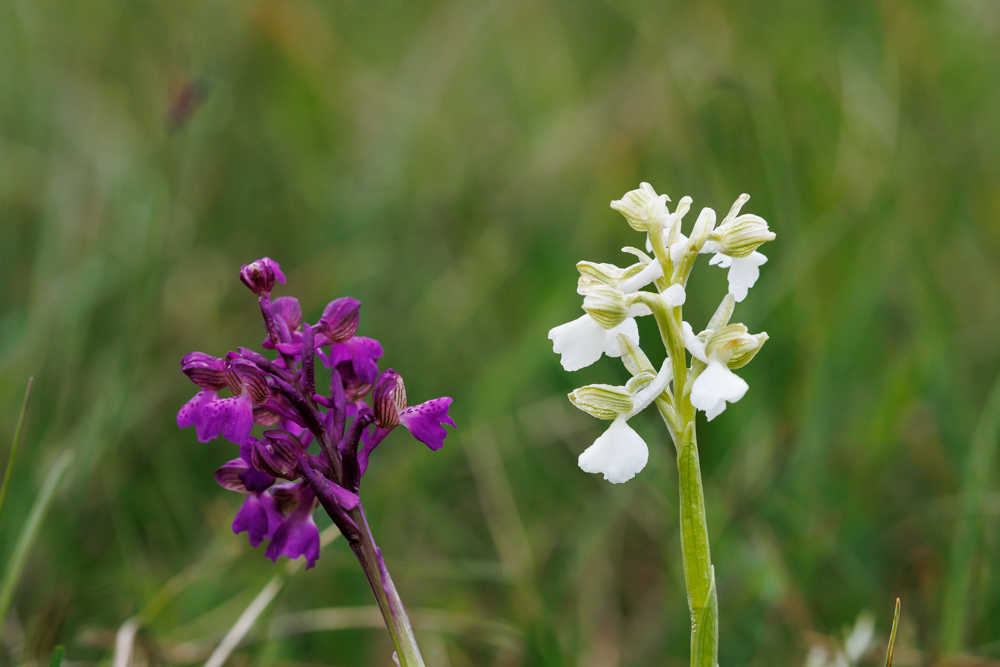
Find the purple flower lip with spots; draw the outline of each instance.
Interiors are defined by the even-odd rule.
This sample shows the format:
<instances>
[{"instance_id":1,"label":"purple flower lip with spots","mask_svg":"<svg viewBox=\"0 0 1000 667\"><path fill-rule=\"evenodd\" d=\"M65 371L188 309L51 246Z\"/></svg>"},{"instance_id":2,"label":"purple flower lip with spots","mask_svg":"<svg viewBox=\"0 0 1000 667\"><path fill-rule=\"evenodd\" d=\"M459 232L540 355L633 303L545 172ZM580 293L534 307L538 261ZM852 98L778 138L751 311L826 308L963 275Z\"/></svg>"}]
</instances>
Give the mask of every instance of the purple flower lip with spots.
<instances>
[{"instance_id":1,"label":"purple flower lip with spots","mask_svg":"<svg viewBox=\"0 0 1000 667\"><path fill-rule=\"evenodd\" d=\"M272 560L305 557L307 569L315 565L320 549L319 533L312 513L321 505L350 544L367 577L400 653L419 657L407 617L370 532L359 495L360 481L367 471L372 451L400 424L433 451L442 448L447 432L444 425L456 426L449 413L452 398L442 397L409 407L402 376L391 368L378 372L383 349L376 339L358 336L361 302L347 296L330 301L315 324L306 323L298 300L288 295L270 299L275 283L286 283L278 262L266 257L242 266L239 279L258 297L266 335L262 345L273 357L243 347L219 357L192 351L181 360L182 370L200 389L178 412L177 423L182 428L193 426L201 443L221 437L238 446L239 456L218 467L214 477L220 486L245 496L232 524L234 533L246 532L252 547L269 540L265 555ZM331 372L328 394L317 390L315 372L317 358ZM254 428L261 428L261 437L253 436ZM219 396L226 389L232 396Z\"/></svg>"}]
</instances>

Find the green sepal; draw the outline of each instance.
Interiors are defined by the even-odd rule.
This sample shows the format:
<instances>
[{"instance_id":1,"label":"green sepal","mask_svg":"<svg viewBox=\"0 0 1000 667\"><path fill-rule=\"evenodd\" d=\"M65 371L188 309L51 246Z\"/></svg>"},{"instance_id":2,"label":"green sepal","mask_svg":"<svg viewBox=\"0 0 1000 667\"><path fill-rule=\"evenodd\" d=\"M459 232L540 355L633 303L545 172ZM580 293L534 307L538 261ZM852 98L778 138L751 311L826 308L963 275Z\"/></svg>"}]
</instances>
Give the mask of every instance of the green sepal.
<instances>
[{"instance_id":1,"label":"green sepal","mask_svg":"<svg viewBox=\"0 0 1000 667\"><path fill-rule=\"evenodd\" d=\"M597 418L607 420L613 420L620 414L629 413L633 407L632 393L624 387L604 384L585 385L567 395L575 407Z\"/></svg>"},{"instance_id":2,"label":"green sepal","mask_svg":"<svg viewBox=\"0 0 1000 667\"><path fill-rule=\"evenodd\" d=\"M617 339L622 353L621 357L626 368L633 376L646 372L656 373L656 369L646 356L636 341L634 341L624 334L618 334Z\"/></svg>"}]
</instances>

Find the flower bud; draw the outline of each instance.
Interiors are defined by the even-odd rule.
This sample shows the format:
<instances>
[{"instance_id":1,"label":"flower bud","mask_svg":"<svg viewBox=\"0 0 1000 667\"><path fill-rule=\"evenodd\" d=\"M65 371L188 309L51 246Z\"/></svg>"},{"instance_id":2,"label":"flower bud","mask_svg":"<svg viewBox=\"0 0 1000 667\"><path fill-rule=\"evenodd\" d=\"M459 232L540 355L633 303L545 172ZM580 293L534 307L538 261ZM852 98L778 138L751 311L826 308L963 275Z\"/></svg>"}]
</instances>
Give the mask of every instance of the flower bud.
<instances>
[{"instance_id":1,"label":"flower bud","mask_svg":"<svg viewBox=\"0 0 1000 667\"><path fill-rule=\"evenodd\" d=\"M728 364L729 369L738 369L750 362L760 350L769 337L764 331L759 334L753 335L744 340L733 349L733 355Z\"/></svg>"},{"instance_id":2,"label":"flower bud","mask_svg":"<svg viewBox=\"0 0 1000 667\"><path fill-rule=\"evenodd\" d=\"M742 324L731 324L714 331L708 338L705 345L706 356L710 358L715 357L727 363L731 360L737 350L746 350L747 345L756 345L755 339L749 335L746 327Z\"/></svg>"},{"instance_id":3,"label":"flower bud","mask_svg":"<svg viewBox=\"0 0 1000 667\"><path fill-rule=\"evenodd\" d=\"M300 330L302 323L302 311L299 302L295 297L284 296L273 300L271 304L273 314L281 318L284 322L290 332Z\"/></svg>"},{"instance_id":4,"label":"flower bud","mask_svg":"<svg viewBox=\"0 0 1000 667\"><path fill-rule=\"evenodd\" d=\"M379 428L390 429L398 425L400 412L406 408L406 396L404 383L400 375L391 368L385 370L379 377L376 382L372 397L373 403L374 422Z\"/></svg>"},{"instance_id":5,"label":"flower bud","mask_svg":"<svg viewBox=\"0 0 1000 667\"><path fill-rule=\"evenodd\" d=\"M577 263L577 268L580 274L578 282L578 291L583 290L596 285L603 285L616 286L623 277L627 270L608 263L598 263L587 261L582 261ZM641 270L642 266L638 265L637 271Z\"/></svg>"},{"instance_id":6,"label":"flower bud","mask_svg":"<svg viewBox=\"0 0 1000 667\"><path fill-rule=\"evenodd\" d=\"M719 329L727 325L734 311L736 302L735 297L732 293L728 293L721 302L716 311L713 315L706 328L709 330Z\"/></svg>"},{"instance_id":7,"label":"flower bud","mask_svg":"<svg viewBox=\"0 0 1000 667\"><path fill-rule=\"evenodd\" d=\"M630 191L620 200L611 201L611 207L623 214L630 226L638 231L647 231L651 222L655 220L659 221L661 213L665 214L665 202L670 200L666 195L658 195L649 183L643 182L639 189Z\"/></svg>"},{"instance_id":8,"label":"flower bud","mask_svg":"<svg viewBox=\"0 0 1000 667\"><path fill-rule=\"evenodd\" d=\"M709 237L715 226L716 218L716 214L714 210L710 208L703 208L698 217L692 231L690 239L690 243L696 250L700 250Z\"/></svg>"},{"instance_id":9,"label":"flower bud","mask_svg":"<svg viewBox=\"0 0 1000 667\"><path fill-rule=\"evenodd\" d=\"M224 360L198 351L185 355L181 361L183 371L194 383L203 388L217 391L227 386L225 366Z\"/></svg>"},{"instance_id":10,"label":"flower bud","mask_svg":"<svg viewBox=\"0 0 1000 667\"><path fill-rule=\"evenodd\" d=\"M624 294L615 288L602 285L596 285L586 290L583 306L584 310L599 324L606 329L611 329L622 323L628 317L629 307Z\"/></svg>"},{"instance_id":11,"label":"flower bud","mask_svg":"<svg viewBox=\"0 0 1000 667\"><path fill-rule=\"evenodd\" d=\"M631 393L624 387L601 384L585 386L575 390L568 395L574 406L587 413L600 419L613 420L620 414L629 413L633 407L633 401Z\"/></svg>"},{"instance_id":12,"label":"flower bud","mask_svg":"<svg viewBox=\"0 0 1000 667\"><path fill-rule=\"evenodd\" d=\"M360 302L350 297L342 297L331 302L327 305L316 327L331 343L343 343L355 335L359 324L359 318Z\"/></svg>"},{"instance_id":13,"label":"flower bud","mask_svg":"<svg viewBox=\"0 0 1000 667\"><path fill-rule=\"evenodd\" d=\"M720 227L711 235L712 239L718 242L722 254L732 257L747 257L765 242L773 240L777 237L773 232L769 231L766 221L756 215L748 214L737 217L730 222Z\"/></svg>"},{"instance_id":14,"label":"flower bud","mask_svg":"<svg viewBox=\"0 0 1000 667\"><path fill-rule=\"evenodd\" d=\"M262 440L257 442L251 453L251 462L256 469L276 477L294 481L298 476L298 462L304 452L304 448L296 436L287 431L276 429L264 431Z\"/></svg>"},{"instance_id":15,"label":"flower bud","mask_svg":"<svg viewBox=\"0 0 1000 667\"><path fill-rule=\"evenodd\" d=\"M241 395L244 391L248 392L255 405L260 405L266 401L270 393L267 383L265 374L253 363L240 357L235 352L227 353L226 369L226 383L235 396Z\"/></svg>"},{"instance_id":16,"label":"flower bud","mask_svg":"<svg viewBox=\"0 0 1000 667\"><path fill-rule=\"evenodd\" d=\"M646 372L654 373L655 369L638 344L625 334L619 333L617 338L622 354L622 360L627 369L631 374L636 375Z\"/></svg>"},{"instance_id":17,"label":"flower bud","mask_svg":"<svg viewBox=\"0 0 1000 667\"><path fill-rule=\"evenodd\" d=\"M281 283L285 283L285 278L277 262L265 257L249 264L241 266L240 277L243 283L256 294L260 296L270 293L276 280Z\"/></svg>"}]
</instances>

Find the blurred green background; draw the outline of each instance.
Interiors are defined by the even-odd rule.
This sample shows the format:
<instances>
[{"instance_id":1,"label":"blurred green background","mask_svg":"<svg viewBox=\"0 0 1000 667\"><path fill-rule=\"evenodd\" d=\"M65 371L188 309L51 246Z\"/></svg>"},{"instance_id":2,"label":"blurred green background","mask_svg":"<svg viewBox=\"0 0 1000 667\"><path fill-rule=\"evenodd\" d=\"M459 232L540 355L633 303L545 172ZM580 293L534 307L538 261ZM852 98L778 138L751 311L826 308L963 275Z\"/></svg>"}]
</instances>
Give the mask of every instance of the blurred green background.
<instances>
[{"instance_id":1,"label":"blurred green background","mask_svg":"<svg viewBox=\"0 0 1000 667\"><path fill-rule=\"evenodd\" d=\"M997 445L1000 306L1000 5L995 0L657 3L634 0L134 1L8 0L0 4L0 267L0 461L5 461L28 375L36 378L33 400L0 527L0 572L6 567L41 483L63 450L76 453L21 574L3 630L0 663L42 660L61 642L71 665L109 663L118 627L142 611L136 664L198 664L282 565L275 566L228 528L240 498L215 486L212 473L236 448L176 429L174 414L193 392L177 361L194 348L218 355L264 337L255 300L237 279L238 266L265 254L279 260L289 280L276 294L295 294L313 321L329 299L348 294L363 300L361 334L379 337L414 402L450 394L458 427L435 454L400 431L379 448L363 489L373 529L413 618L429 666L533 665L630 666L687 664L689 626L681 571L674 450L653 410L631 422L652 446L649 466L629 484L613 486L577 469L576 457L606 426L570 406L565 393L588 382L623 383L628 374L614 360L565 374L545 334L579 313L575 261L628 262L617 248L643 242L607 204L642 182L724 213L742 191L776 233L762 277L734 318L772 339L743 374L752 390L700 433L721 613L721 665L801 665L813 645L835 647L863 609L876 614L876 643L863 664L880 664L894 600L904 603L895 665L1000 665ZM371 605L370 592L350 552L340 539L325 549L316 568L291 576L231 665L391 665L386 632L366 614L337 615L336 610ZM698 328L725 291L725 274L701 261L692 279L685 314ZM642 329L650 357L662 354L651 329Z\"/></svg>"}]
</instances>

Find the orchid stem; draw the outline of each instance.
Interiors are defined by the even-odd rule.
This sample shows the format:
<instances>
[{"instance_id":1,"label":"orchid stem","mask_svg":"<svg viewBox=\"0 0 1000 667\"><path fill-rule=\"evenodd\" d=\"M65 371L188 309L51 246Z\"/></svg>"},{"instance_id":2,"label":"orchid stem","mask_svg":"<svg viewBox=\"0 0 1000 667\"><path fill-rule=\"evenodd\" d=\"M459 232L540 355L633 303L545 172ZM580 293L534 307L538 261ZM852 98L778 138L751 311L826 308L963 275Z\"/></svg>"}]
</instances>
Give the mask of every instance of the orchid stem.
<instances>
[{"instance_id":1,"label":"orchid stem","mask_svg":"<svg viewBox=\"0 0 1000 667\"><path fill-rule=\"evenodd\" d=\"M689 373L685 363L686 355L678 324L682 319L681 308L668 309L661 307L651 309L658 324L664 344L674 363L673 409L680 425L680 431L673 429L670 417L662 405L657 404L673 440L677 454L682 561L691 621L691 667L718 667L718 606L714 572L711 558L704 493L696 435L696 411L690 400L690 388L686 386Z\"/></svg>"},{"instance_id":2,"label":"orchid stem","mask_svg":"<svg viewBox=\"0 0 1000 667\"><path fill-rule=\"evenodd\" d=\"M392 639L400 667L425 667L407 614L371 533L363 508L360 503L355 509L348 512L361 533L361 539L350 544L368 580L387 628Z\"/></svg>"}]
</instances>

